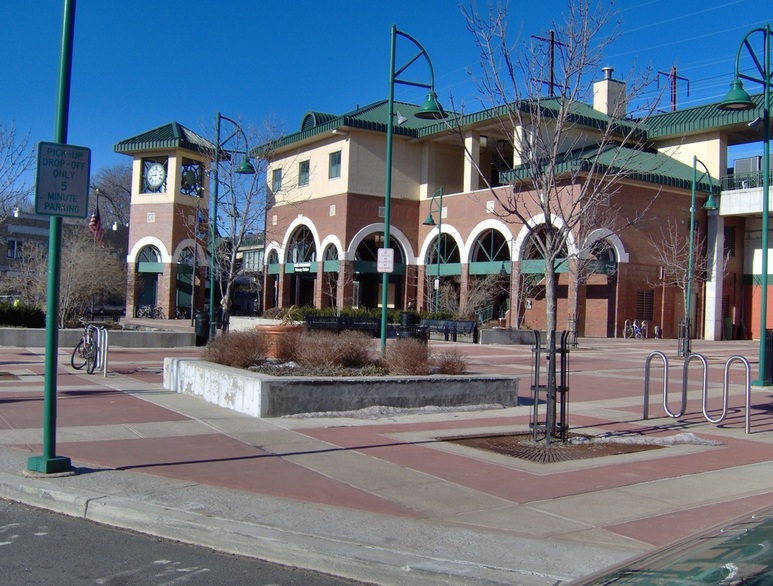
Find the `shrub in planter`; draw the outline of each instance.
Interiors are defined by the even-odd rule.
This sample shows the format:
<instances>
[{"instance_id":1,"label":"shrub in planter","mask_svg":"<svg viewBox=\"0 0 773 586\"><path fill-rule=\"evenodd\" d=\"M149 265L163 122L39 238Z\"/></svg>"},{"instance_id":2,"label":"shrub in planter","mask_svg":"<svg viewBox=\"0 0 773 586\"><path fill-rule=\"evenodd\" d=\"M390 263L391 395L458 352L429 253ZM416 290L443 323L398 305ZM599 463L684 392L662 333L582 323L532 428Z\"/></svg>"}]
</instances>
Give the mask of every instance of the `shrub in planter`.
<instances>
[{"instance_id":1,"label":"shrub in planter","mask_svg":"<svg viewBox=\"0 0 773 586\"><path fill-rule=\"evenodd\" d=\"M430 358L429 349L427 344L419 340L409 338L397 340L393 343L387 346L385 360L387 366L390 374L397 375L427 375L430 371Z\"/></svg>"},{"instance_id":2,"label":"shrub in planter","mask_svg":"<svg viewBox=\"0 0 773 586\"><path fill-rule=\"evenodd\" d=\"M261 332L253 331L240 331L218 336L207 345L204 358L212 362L238 368L246 368L265 361L269 343L267 338Z\"/></svg>"},{"instance_id":3,"label":"shrub in planter","mask_svg":"<svg viewBox=\"0 0 773 586\"><path fill-rule=\"evenodd\" d=\"M432 363L435 371L440 374L455 375L465 374L467 371L467 365L464 358L455 350L450 350L432 357Z\"/></svg>"},{"instance_id":4,"label":"shrub in planter","mask_svg":"<svg viewBox=\"0 0 773 586\"><path fill-rule=\"evenodd\" d=\"M29 328L40 328L45 327L45 313L33 306L21 303L15 305L8 302L2 302L0 305L0 326L26 327Z\"/></svg>"},{"instance_id":5,"label":"shrub in planter","mask_svg":"<svg viewBox=\"0 0 773 586\"><path fill-rule=\"evenodd\" d=\"M304 366L315 367L339 366L350 368L359 368L374 362L372 338L364 332L350 331L345 331L338 334L327 332L313 332L300 336L295 360Z\"/></svg>"}]
</instances>

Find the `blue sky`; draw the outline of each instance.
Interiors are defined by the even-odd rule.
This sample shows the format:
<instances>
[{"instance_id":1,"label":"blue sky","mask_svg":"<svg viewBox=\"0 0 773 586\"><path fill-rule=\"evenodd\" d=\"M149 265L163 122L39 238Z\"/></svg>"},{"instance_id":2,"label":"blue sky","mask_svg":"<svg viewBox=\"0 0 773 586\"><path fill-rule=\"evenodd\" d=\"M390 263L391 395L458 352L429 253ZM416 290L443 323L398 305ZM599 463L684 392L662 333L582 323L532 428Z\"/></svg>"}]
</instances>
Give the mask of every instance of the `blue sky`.
<instances>
[{"instance_id":1,"label":"blue sky","mask_svg":"<svg viewBox=\"0 0 773 586\"><path fill-rule=\"evenodd\" d=\"M477 53L456 0L324 0L241 0L77 0L68 143L92 148L92 172L128 159L111 151L115 143L173 120L206 135L217 112L256 126L271 118L287 133L297 130L304 112L314 110L338 114L387 97L389 34L391 24L420 40L432 59L440 103L448 104L450 94L471 104L477 93L468 71L476 69ZM605 62L621 74L634 66L666 72L676 63L678 74L690 80L690 95L686 96L686 84L681 82L678 98L680 108L721 99L729 85L739 44L750 29L773 21L773 4L768 0L626 0L615 3L621 19L620 38L606 51ZM35 2L4 2L0 30L4 48L0 54L0 78L6 83L0 94L0 124L14 123L18 132L29 133L33 142L53 140L63 9L62 0L39 0ZM522 30L521 38L548 33L552 21L564 13L568 0L510 1L511 32ZM398 85L396 99L421 103L424 91ZM485 10L485 0L477 2Z\"/></svg>"}]
</instances>

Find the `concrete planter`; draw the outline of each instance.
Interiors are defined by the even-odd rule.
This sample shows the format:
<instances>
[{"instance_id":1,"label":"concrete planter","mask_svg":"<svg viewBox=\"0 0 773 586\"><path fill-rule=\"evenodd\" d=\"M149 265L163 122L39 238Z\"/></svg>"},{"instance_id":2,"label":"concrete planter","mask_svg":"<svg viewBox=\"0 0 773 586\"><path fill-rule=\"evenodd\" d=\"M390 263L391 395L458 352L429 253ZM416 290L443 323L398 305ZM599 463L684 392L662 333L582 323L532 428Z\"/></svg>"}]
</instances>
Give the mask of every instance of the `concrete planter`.
<instances>
[{"instance_id":1,"label":"concrete planter","mask_svg":"<svg viewBox=\"0 0 773 586\"><path fill-rule=\"evenodd\" d=\"M535 338L533 330L520 330L509 328L491 328L489 329L483 329L479 330L479 334L480 344L524 345L534 345ZM546 338L545 332L541 332L541 338L543 342Z\"/></svg>"},{"instance_id":2,"label":"concrete planter","mask_svg":"<svg viewBox=\"0 0 773 586\"><path fill-rule=\"evenodd\" d=\"M134 348L162 348L195 346L195 333L166 331L112 330L108 333L110 346ZM42 328L0 328L0 346L15 347L46 347L46 330ZM58 343L60 350L73 349L83 334L83 329L58 329Z\"/></svg>"},{"instance_id":3,"label":"concrete planter","mask_svg":"<svg viewBox=\"0 0 773 586\"><path fill-rule=\"evenodd\" d=\"M386 406L406 408L431 406L446 407L470 405L500 405L507 407L518 405L518 377L502 375L480 375L407 377L274 377L194 359L166 358L164 362L164 389L199 397L208 402L255 417L276 417L301 413L356 410L376 406Z\"/></svg>"}]
</instances>

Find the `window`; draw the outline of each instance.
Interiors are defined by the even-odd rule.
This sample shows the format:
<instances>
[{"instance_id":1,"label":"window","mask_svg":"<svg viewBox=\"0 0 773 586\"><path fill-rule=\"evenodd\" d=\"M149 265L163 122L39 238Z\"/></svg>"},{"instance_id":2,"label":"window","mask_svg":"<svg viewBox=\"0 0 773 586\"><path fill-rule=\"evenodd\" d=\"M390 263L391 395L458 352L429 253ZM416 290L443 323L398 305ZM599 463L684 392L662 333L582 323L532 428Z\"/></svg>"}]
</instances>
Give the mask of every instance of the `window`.
<instances>
[{"instance_id":1,"label":"window","mask_svg":"<svg viewBox=\"0 0 773 586\"><path fill-rule=\"evenodd\" d=\"M653 319L653 313L654 291L650 290L639 290L637 293L637 305L636 318L639 322L643 320L652 321Z\"/></svg>"},{"instance_id":2,"label":"window","mask_svg":"<svg viewBox=\"0 0 773 586\"><path fill-rule=\"evenodd\" d=\"M310 164L308 160L299 163L299 186L305 186L309 184Z\"/></svg>"},{"instance_id":3,"label":"window","mask_svg":"<svg viewBox=\"0 0 773 586\"><path fill-rule=\"evenodd\" d=\"M21 253L22 241L10 239L7 242L7 258L14 259L21 258Z\"/></svg>"},{"instance_id":4,"label":"window","mask_svg":"<svg viewBox=\"0 0 773 586\"><path fill-rule=\"evenodd\" d=\"M736 250L736 230L735 226L726 226L724 229L724 250L725 256L730 257L734 257Z\"/></svg>"},{"instance_id":5,"label":"window","mask_svg":"<svg viewBox=\"0 0 773 586\"><path fill-rule=\"evenodd\" d=\"M341 151L337 151L329 154L329 179L335 179L341 177Z\"/></svg>"},{"instance_id":6,"label":"window","mask_svg":"<svg viewBox=\"0 0 773 586\"><path fill-rule=\"evenodd\" d=\"M185 195L197 197L201 195L203 190L203 167L201 163L188 159L183 159L183 163L181 169L181 181L180 192Z\"/></svg>"},{"instance_id":7,"label":"window","mask_svg":"<svg viewBox=\"0 0 773 586\"><path fill-rule=\"evenodd\" d=\"M282 168L278 169L274 169L272 173L272 190L275 194L281 190L282 178Z\"/></svg>"}]
</instances>

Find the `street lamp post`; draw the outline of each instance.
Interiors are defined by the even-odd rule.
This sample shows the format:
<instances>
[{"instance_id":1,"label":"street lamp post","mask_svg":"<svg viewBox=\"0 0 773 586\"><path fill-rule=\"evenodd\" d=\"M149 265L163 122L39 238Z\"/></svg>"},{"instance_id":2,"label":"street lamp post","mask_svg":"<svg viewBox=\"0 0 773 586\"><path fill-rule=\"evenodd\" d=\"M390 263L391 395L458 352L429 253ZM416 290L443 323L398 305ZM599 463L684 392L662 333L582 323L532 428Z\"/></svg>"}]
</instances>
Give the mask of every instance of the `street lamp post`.
<instances>
[{"instance_id":1,"label":"street lamp post","mask_svg":"<svg viewBox=\"0 0 773 586\"><path fill-rule=\"evenodd\" d=\"M731 111L750 110L758 107L743 87L742 79L762 84L763 88L762 115L763 129L763 188L761 258L762 265L761 270L759 375L754 384L758 386L767 386L771 384L768 368L766 353L768 273L769 207L770 158L769 140L770 136L770 94L773 83L773 72L771 68L771 38L773 34L769 23L762 27L755 28L747 33L738 49L735 68L735 76L727 94L718 107L723 110ZM756 66L756 72L749 74L740 71L740 58L745 48ZM752 46L751 40L758 32L763 38L762 61Z\"/></svg>"},{"instance_id":2,"label":"street lamp post","mask_svg":"<svg viewBox=\"0 0 773 586\"><path fill-rule=\"evenodd\" d=\"M255 174L256 170L249 160L247 141L247 137L240 125L233 120L222 115L218 112L216 118L216 139L214 153L213 185L209 204L209 238L210 272L209 321L209 339L214 339L216 334L215 307L216 256L217 218L218 191L219 185L218 172L222 148L240 132L245 142L245 151L222 149L226 153L244 154L245 158L236 170L236 174ZM225 120L233 124L236 130L221 142L221 120Z\"/></svg>"},{"instance_id":3,"label":"street lamp post","mask_svg":"<svg viewBox=\"0 0 773 586\"><path fill-rule=\"evenodd\" d=\"M434 72L432 64L427 53L420 43L410 35L397 30L396 26L392 24L391 33L387 125L384 221L384 249L390 249L390 215L392 168L392 156L394 121L394 87L396 83L429 89L426 100L414 115L419 119L442 119L447 116L438 102L434 87ZM414 63L419 57L424 57L430 71L430 84L403 79L399 76ZM406 62L401 68L395 70L396 50L396 43L398 34L412 43L420 50L417 54ZM381 346L381 355L385 356L386 348L387 315L389 272L382 272L382 279Z\"/></svg>"},{"instance_id":4,"label":"street lamp post","mask_svg":"<svg viewBox=\"0 0 773 586\"><path fill-rule=\"evenodd\" d=\"M432 207L438 197L438 205L437 209L438 215L438 220L437 224L438 232L436 244L436 273L435 290L434 313L439 313L440 285L440 264L442 228L442 214L443 188L442 186L437 189L430 202L430 208L429 213L423 224L429 226L435 226Z\"/></svg>"},{"instance_id":5,"label":"street lamp post","mask_svg":"<svg viewBox=\"0 0 773 586\"><path fill-rule=\"evenodd\" d=\"M705 178L708 178L710 188L708 198L703 207L705 210L716 210L717 206L713 197L714 186L713 181L705 164L695 156L693 158L693 168L691 197L690 218L689 241L689 254L686 287L685 328L685 345L681 352L685 357L691 355L691 289L694 273L693 259L694 247L695 215L696 205L696 197L697 183ZM705 171L698 180L697 175L697 165L699 162Z\"/></svg>"}]
</instances>

